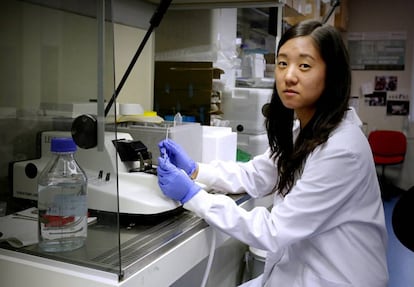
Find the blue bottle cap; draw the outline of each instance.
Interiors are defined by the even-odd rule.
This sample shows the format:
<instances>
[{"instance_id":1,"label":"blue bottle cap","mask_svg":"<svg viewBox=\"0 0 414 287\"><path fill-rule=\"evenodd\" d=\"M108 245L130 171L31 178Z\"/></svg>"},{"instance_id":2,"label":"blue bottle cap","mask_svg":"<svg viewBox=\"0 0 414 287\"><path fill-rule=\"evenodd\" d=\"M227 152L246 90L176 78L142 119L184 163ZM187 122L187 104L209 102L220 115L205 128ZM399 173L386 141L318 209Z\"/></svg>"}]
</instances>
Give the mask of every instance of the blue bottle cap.
<instances>
[{"instance_id":1,"label":"blue bottle cap","mask_svg":"<svg viewBox=\"0 0 414 287\"><path fill-rule=\"evenodd\" d=\"M77 147L75 143L72 138L52 138L51 143L51 151L54 152L73 152L77 150Z\"/></svg>"}]
</instances>

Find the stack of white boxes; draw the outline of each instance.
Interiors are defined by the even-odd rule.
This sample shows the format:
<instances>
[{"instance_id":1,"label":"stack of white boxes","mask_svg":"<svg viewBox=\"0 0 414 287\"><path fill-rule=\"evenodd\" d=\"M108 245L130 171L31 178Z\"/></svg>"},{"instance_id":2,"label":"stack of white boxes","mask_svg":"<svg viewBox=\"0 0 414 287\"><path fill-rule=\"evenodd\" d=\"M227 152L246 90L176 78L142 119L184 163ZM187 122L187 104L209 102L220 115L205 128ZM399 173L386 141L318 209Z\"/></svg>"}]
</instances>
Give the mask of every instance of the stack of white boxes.
<instances>
[{"instance_id":1,"label":"stack of white boxes","mask_svg":"<svg viewBox=\"0 0 414 287\"><path fill-rule=\"evenodd\" d=\"M262 106L270 102L273 90L266 88L241 88L237 87L232 90L224 92L223 95L222 102L223 118L228 121L234 133L237 132L237 147L241 150L247 152L252 157L265 152L268 146L268 142L265 125L265 119L262 113Z\"/></svg>"}]
</instances>

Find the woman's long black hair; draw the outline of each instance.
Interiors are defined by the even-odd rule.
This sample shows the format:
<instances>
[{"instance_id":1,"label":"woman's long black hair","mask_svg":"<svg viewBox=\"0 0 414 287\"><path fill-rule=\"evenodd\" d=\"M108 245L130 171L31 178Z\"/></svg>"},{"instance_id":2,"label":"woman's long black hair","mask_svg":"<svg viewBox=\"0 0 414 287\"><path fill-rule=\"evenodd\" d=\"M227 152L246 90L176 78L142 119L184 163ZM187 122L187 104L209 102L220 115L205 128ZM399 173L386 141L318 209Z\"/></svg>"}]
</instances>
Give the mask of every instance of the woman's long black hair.
<instances>
[{"instance_id":1,"label":"woman's long black hair","mask_svg":"<svg viewBox=\"0 0 414 287\"><path fill-rule=\"evenodd\" d=\"M310 153L318 146L326 142L330 134L340 123L348 107L351 82L351 72L347 50L342 39L340 32L333 27L314 20L308 20L297 24L285 32L278 45L277 54L282 46L290 39L303 36L310 36L314 41L326 65L325 88L321 96L316 103L316 112L306 126L302 128L295 142L293 142L292 130L294 119L294 111L285 107L282 103L275 86L270 104L268 108L265 122L266 126L271 155L276 161L279 174L279 181L273 189L284 196L291 190L297 176L302 172L304 162Z\"/></svg>"}]
</instances>

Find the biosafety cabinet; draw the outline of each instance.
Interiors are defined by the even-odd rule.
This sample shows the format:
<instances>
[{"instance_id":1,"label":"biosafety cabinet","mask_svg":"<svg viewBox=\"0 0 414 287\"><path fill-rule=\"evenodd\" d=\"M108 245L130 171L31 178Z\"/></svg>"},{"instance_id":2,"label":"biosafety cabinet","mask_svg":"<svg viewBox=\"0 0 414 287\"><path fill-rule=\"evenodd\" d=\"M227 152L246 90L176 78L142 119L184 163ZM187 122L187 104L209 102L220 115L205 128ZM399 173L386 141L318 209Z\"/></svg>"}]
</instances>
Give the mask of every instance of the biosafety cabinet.
<instances>
[{"instance_id":1,"label":"biosafety cabinet","mask_svg":"<svg viewBox=\"0 0 414 287\"><path fill-rule=\"evenodd\" d=\"M226 268L233 268L228 274L237 274L242 263L245 246L208 226L204 221L182 208L179 204L164 197L158 186L153 158L158 156L149 145L149 133L153 142L153 129L160 138L168 137L188 145L184 139L201 137L201 125L197 123L174 126L171 122L160 120L158 116L147 112L153 109L155 29L162 17L159 1L101 0L4 0L0 5L0 82L1 86L0 109L0 246L0 286L164 286L200 284L211 250L221 249L216 258L221 262L220 253L226 254ZM70 252L46 253L37 247L37 215L36 211L37 177L50 157L50 142L52 137L75 137L78 145L76 158L88 176L88 202L89 214L88 237L84 247ZM247 210L258 204L269 207L272 201L267 198L257 201L242 193L233 199ZM229 286L241 281L237 277L223 279L220 271L223 265L211 268L210 285L223 282ZM198 3L173 0L168 9L188 9L180 5ZM284 7L286 3L257 1L261 6L266 5ZM225 7L238 7L247 3L240 2L222 2ZM196 160L202 151L198 147L189 152ZM194 283L188 273L194 274L200 282ZM145 129L145 136L140 136L141 129ZM203 9L214 7L209 3Z\"/></svg>"}]
</instances>

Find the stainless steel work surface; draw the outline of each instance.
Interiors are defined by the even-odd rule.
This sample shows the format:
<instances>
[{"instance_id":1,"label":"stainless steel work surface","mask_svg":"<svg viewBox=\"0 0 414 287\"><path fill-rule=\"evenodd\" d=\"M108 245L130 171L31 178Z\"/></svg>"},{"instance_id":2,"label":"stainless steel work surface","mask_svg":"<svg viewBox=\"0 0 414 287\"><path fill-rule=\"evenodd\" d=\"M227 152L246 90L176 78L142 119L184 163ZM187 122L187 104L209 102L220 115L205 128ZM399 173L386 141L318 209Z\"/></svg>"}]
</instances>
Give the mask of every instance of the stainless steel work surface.
<instances>
[{"instance_id":1,"label":"stainless steel work surface","mask_svg":"<svg viewBox=\"0 0 414 287\"><path fill-rule=\"evenodd\" d=\"M147 266L161 256L198 232L208 226L206 222L191 212L182 209L169 217L155 224L146 222L142 223L136 220L133 221L129 224L122 224L118 230L117 224L109 223L105 219L101 220L98 218L97 222L88 227L88 237L85 246L79 249L70 252L56 253L47 253L40 250L36 244L18 249L15 249L5 244L0 245L2 248L9 249L37 256L113 273L118 274L120 282L123 280ZM239 204L247 201L250 197L247 195L234 196L235 201Z\"/></svg>"}]
</instances>

